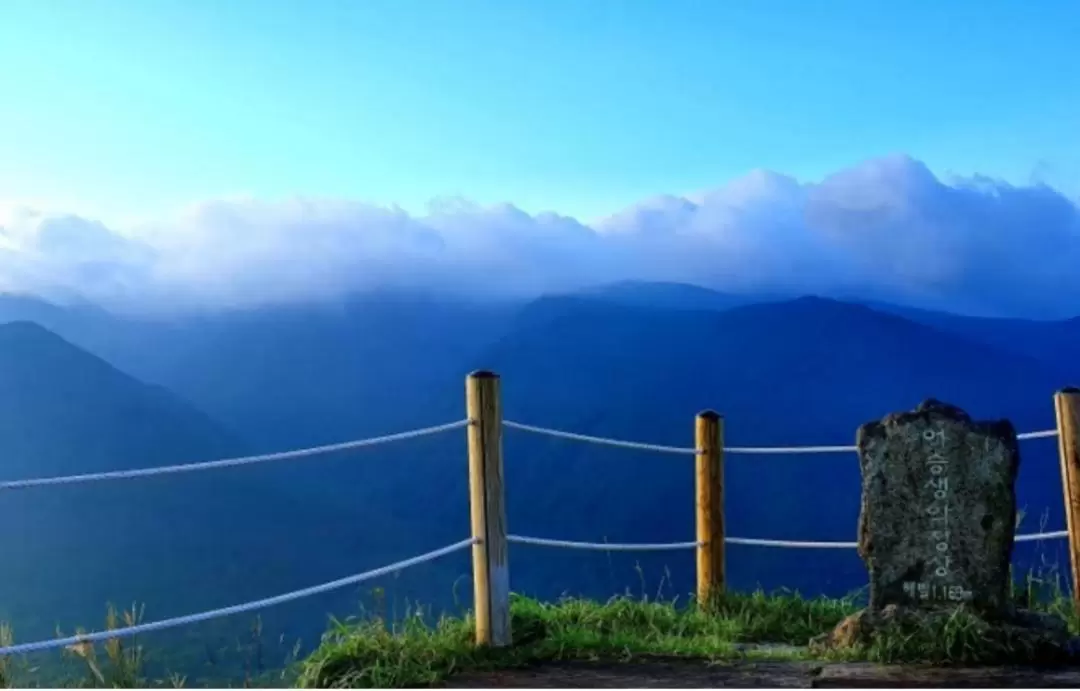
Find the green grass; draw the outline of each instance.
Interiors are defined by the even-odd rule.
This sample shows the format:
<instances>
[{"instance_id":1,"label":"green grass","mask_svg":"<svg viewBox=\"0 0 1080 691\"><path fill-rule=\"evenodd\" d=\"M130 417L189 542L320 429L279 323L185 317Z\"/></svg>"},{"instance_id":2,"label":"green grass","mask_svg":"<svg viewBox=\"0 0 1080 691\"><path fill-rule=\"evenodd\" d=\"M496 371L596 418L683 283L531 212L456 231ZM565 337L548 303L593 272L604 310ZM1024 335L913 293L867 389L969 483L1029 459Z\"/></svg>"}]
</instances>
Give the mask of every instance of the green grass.
<instances>
[{"instance_id":1,"label":"green grass","mask_svg":"<svg viewBox=\"0 0 1080 691\"><path fill-rule=\"evenodd\" d=\"M1017 639L988 630L985 623L962 610L918 625L898 625L862 649L818 654L802 648L814 637L829 630L863 605L861 592L842 599L804 598L791 592L759 593L730 593L716 600L705 613L692 602L626 595L603 602L575 599L546 603L514 595L511 604L513 646L500 649L475 647L471 615L432 619L426 611L415 609L393 623L378 615L333 620L319 647L303 660L286 659L280 668L263 672L255 665L233 684L247 686L356 687L412 687L433 685L455 674L534 665L547 661L582 660L625 661L659 656L706 660L729 660L743 657L842 660L858 659L886 663L919 661L940 664L978 664L1038 660L1038 651L1024 649ZM65 650L66 677L60 678L27 665L25 658L0 659L0 685L118 688L181 687L192 681L176 675L149 679L145 671L147 655L138 639L117 640ZM1028 576L1014 587L1013 599L1019 606L1063 617L1075 635L1080 633L1080 623L1053 572L1047 577ZM105 622L106 630L138 623L142 613L137 606L123 612L110 607ZM253 661L261 656L258 623L252 629ZM775 644L793 646L795 650L745 648L745 644ZM10 644L13 637L10 628L0 625L0 645Z\"/></svg>"},{"instance_id":2,"label":"green grass","mask_svg":"<svg viewBox=\"0 0 1080 691\"><path fill-rule=\"evenodd\" d=\"M882 630L869 645L859 649L823 655L825 659L841 660L862 659L884 664L914 662L938 665L980 665L1013 664L1053 665L1065 662L1060 649L1047 638L1038 639L1012 628L992 625L961 607L936 618L896 623ZM1076 627L1073 621L1072 631L1076 634Z\"/></svg>"},{"instance_id":3,"label":"green grass","mask_svg":"<svg viewBox=\"0 0 1080 691\"><path fill-rule=\"evenodd\" d=\"M710 615L674 602L654 602L621 597L602 603L573 598L549 605L514 595L511 610L514 645L506 649L486 649L473 646L473 623L470 617L440 619L434 626L426 625L420 612L412 614L392 628L379 619L335 622L320 646L301 665L297 683L307 687L403 687L431 685L456 672L520 666L543 661L577 659L622 659L659 655L714 659L735 656L737 643L770 642L803 645L813 635L829 629L857 608L852 600L803 599L794 594L770 596L759 593L751 595L730 595L717 602Z\"/></svg>"},{"instance_id":4,"label":"green grass","mask_svg":"<svg viewBox=\"0 0 1080 691\"><path fill-rule=\"evenodd\" d=\"M64 649L22 656L0 656L0 688L181 688L192 684L213 687L288 687L293 685L299 643L277 660L279 664L270 670L262 666L264 647L280 652L280 647L265 646L260 618L251 623L249 638L236 641L235 651L240 659L232 661L243 669L224 676L223 670L205 669L211 675L193 679L171 671L162 662L179 662L176 649L159 645L148 649L140 636L108 639L102 642L69 646ZM102 630L109 631L142 623L143 607L136 605L122 611L108 604ZM0 622L0 645L7 646L15 642L11 627ZM72 633L58 628L55 635L61 639ZM214 652L219 656L232 651L232 645ZM79 626L74 633L86 633Z\"/></svg>"},{"instance_id":5,"label":"green grass","mask_svg":"<svg viewBox=\"0 0 1080 691\"><path fill-rule=\"evenodd\" d=\"M501 650L473 646L473 623L470 617L445 617L429 626L419 610L392 627L378 617L334 622L318 648L298 666L296 684L305 687L336 688L429 686L458 673L527 666L547 661L574 660L624 661L657 656L720 660L744 657L806 659L815 655L807 650L744 649L740 644L775 644L805 647L812 637L831 630L842 618L859 610L858 597L804 599L793 593L728 594L714 603L706 614L694 605L620 597L602 603L572 598L551 605L515 595L511 603L513 645ZM973 664L1038 661L1038 651L1025 650L1010 636L994 638L984 622L962 610L917 627L897 626L861 649L821 654L819 658L837 661L857 659L884 663L925 662L940 664ZM1074 634L1080 634L1080 624L1062 590L1055 583L1030 577L1015 587L1014 597L1023 607L1064 616Z\"/></svg>"}]
</instances>

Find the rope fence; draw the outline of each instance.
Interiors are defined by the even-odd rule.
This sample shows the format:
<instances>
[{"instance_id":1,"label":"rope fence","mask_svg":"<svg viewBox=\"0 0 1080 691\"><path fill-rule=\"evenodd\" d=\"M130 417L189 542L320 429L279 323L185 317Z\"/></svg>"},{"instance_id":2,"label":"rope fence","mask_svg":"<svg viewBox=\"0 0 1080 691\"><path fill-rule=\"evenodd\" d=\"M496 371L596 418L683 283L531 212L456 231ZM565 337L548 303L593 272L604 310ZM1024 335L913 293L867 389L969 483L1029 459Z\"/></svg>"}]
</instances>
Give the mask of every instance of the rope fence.
<instances>
[{"instance_id":1,"label":"rope fence","mask_svg":"<svg viewBox=\"0 0 1080 691\"><path fill-rule=\"evenodd\" d=\"M671 454L694 455L700 453L700 449L669 446L616 439L575 433L521 423L509 420L502 420L504 427L546 436L601 445ZM731 454L780 454L787 455L855 452L858 448L854 445L824 445L819 446L748 447L744 446L723 447L723 452ZM1024 440L1057 437L1058 430L1044 430L1018 434L1016 439Z\"/></svg>"},{"instance_id":2,"label":"rope fence","mask_svg":"<svg viewBox=\"0 0 1080 691\"><path fill-rule=\"evenodd\" d=\"M136 469L0 482L0 490L19 489L39 486L71 484L95 481L135 478L207 470L256 464L260 463L324 455L432 435L468 426L468 419L455 422L370 438L288 451L194 463Z\"/></svg>"},{"instance_id":3,"label":"rope fence","mask_svg":"<svg viewBox=\"0 0 1080 691\"><path fill-rule=\"evenodd\" d=\"M513 535L507 535L507 541L511 543L560 548L602 551L660 551L700 548L705 543L699 542L652 543L600 543L573 541ZM858 542L824 541L802 541L752 538L724 537L724 543L734 545L805 549L853 549L858 547ZM1067 530L1030 534L1018 534L1014 537L1015 542L1029 542L1068 538Z\"/></svg>"},{"instance_id":4,"label":"rope fence","mask_svg":"<svg viewBox=\"0 0 1080 691\"><path fill-rule=\"evenodd\" d=\"M685 448L621 440L581 434L534 426L503 419L502 423L504 427L552 437L602 445L661 453L689 455L696 455L699 451L694 448Z\"/></svg>"},{"instance_id":5,"label":"rope fence","mask_svg":"<svg viewBox=\"0 0 1080 691\"><path fill-rule=\"evenodd\" d=\"M507 535L507 541L513 543L549 547L586 550L611 551L663 551L687 549L693 549L701 546L702 542L654 543L597 543L560 540L512 535Z\"/></svg>"},{"instance_id":6,"label":"rope fence","mask_svg":"<svg viewBox=\"0 0 1080 691\"><path fill-rule=\"evenodd\" d=\"M417 565L431 561L464 549L476 543L476 538L469 538L436 550L365 572L333 581L275 596L223 608L115 629L35 642L0 647L0 657L17 654L24 654L88 643L99 642L115 638L128 637L253 611L328 592L386 575Z\"/></svg>"},{"instance_id":7,"label":"rope fence","mask_svg":"<svg viewBox=\"0 0 1080 691\"><path fill-rule=\"evenodd\" d=\"M710 411L697 415L694 447L678 447L601 437L530 425L501 418L498 375L478 371L467 378L467 418L458 421L370 438L280 452L186 464L0 482L0 490L6 490L182 473L324 455L424 437L463 428L467 431L472 513L472 538L389 565L330 582L242 604L117 629L0 647L0 657L42 651L152 632L265 608L346 587L421 564L472 547L477 645L510 645L509 580L506 558L508 544L595 551L652 551L697 550L698 602L705 602L724 587L724 545L803 549L856 549L857 542L809 541L732 537L724 535L723 516L722 454L807 454L855 452L855 445L778 447L723 447L721 418ZM501 431L503 427L549 437L621 448L695 457L695 470L697 541L666 543L596 543L506 534L503 484ZM1018 441L1059 437L1068 524L1080 527L1080 390L1066 389L1055 395L1059 428L1018 434ZM1068 538L1074 576L1080 573L1080 536L1064 530L1014 536L1016 543ZM1080 613L1080 590L1074 586L1075 605Z\"/></svg>"},{"instance_id":8,"label":"rope fence","mask_svg":"<svg viewBox=\"0 0 1080 691\"><path fill-rule=\"evenodd\" d=\"M1058 430L1052 429L1053 430L1035 431L1036 432L1021 433L1017 435L1017 440L1026 440L1046 438L1051 438L1059 436Z\"/></svg>"},{"instance_id":9,"label":"rope fence","mask_svg":"<svg viewBox=\"0 0 1080 691\"><path fill-rule=\"evenodd\" d=\"M31 479L0 481L0 490L7 490L108 480L125 479L234 467L338 453L357 449L433 435L466 427L471 422L467 419L443 424L375 437L287 451L185 464ZM507 420L503 420L505 427L553 437L602 445L672 454L697 455L699 451L693 448L675 447L593 436L534 426ZM724 447L724 452L734 454L799 454L855 452L856 446L753 447ZM1017 440L1057 437L1057 429L1017 434Z\"/></svg>"}]
</instances>

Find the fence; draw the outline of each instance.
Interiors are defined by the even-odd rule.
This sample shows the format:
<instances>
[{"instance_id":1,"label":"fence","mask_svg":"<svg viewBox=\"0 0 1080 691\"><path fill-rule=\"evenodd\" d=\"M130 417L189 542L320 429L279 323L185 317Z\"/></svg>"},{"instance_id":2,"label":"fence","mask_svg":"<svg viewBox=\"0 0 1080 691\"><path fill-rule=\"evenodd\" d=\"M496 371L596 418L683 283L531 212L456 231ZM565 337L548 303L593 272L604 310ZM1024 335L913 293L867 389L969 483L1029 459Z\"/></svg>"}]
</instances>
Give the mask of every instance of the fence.
<instances>
[{"instance_id":1,"label":"fence","mask_svg":"<svg viewBox=\"0 0 1080 691\"><path fill-rule=\"evenodd\" d=\"M470 548L472 553L476 642L481 645L504 646L510 644L508 547L509 543L549 547L612 551L696 550L697 599L706 602L725 588L725 544L811 549L848 549L857 547L856 542L817 542L728 537L724 529L723 496L723 459L725 454L806 454L855 452L856 446L771 447L724 447L723 442L723 417L712 411L701 412L695 419L695 446L683 448L604 438L534 426L502 419L499 378L491 372L475 372L466 378L467 419L379 437L277 453L170 466L0 482L0 490L26 489L40 486L135 478L310 457L428 436L466 427L467 431L472 536L448 546L366 572L284 594L218 609L111 630L0 647L0 656L27 653L131 636L261 609L353 585ZM695 457L696 536L694 541L658 544L623 544L579 542L517 535L507 533L503 486L502 428L588 443ZM1020 441L1058 437L1066 520L1066 530L1015 536L1018 542L1068 538L1074 606L1080 611L1080 389L1068 388L1055 393L1056 429L1018 434Z\"/></svg>"}]
</instances>

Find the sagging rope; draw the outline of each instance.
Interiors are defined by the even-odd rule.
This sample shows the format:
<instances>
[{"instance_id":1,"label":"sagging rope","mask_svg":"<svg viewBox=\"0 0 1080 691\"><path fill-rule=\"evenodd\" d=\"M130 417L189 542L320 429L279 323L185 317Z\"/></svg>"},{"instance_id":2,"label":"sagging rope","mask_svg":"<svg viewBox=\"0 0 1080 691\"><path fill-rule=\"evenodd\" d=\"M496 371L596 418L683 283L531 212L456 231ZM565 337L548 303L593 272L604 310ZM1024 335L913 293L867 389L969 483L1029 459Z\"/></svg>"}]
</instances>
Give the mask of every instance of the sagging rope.
<instances>
[{"instance_id":1,"label":"sagging rope","mask_svg":"<svg viewBox=\"0 0 1080 691\"><path fill-rule=\"evenodd\" d=\"M445 556L472 546L477 540L470 538L436 550L359 574L275 596L228 607L110 630L0 647L0 657L41 651L132 636L252 611L331 591L389 574Z\"/></svg>"},{"instance_id":2,"label":"sagging rope","mask_svg":"<svg viewBox=\"0 0 1080 691\"><path fill-rule=\"evenodd\" d=\"M0 490L52 485L70 484L94 481L132 478L224 468L321 455L351 450L431 435L464 427L469 423L466 419L456 422L364 439L288 451L194 463L127 470L112 471L65 476L8 481L0 482Z\"/></svg>"}]
</instances>

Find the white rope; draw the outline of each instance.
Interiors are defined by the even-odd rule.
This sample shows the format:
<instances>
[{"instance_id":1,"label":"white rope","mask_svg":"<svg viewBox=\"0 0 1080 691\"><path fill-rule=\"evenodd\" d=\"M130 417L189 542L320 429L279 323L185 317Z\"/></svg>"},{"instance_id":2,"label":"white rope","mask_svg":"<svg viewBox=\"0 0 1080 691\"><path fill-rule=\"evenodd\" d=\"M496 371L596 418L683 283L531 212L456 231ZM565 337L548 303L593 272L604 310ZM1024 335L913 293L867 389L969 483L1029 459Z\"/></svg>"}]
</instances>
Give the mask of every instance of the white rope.
<instances>
[{"instance_id":1,"label":"white rope","mask_svg":"<svg viewBox=\"0 0 1080 691\"><path fill-rule=\"evenodd\" d=\"M800 454L854 452L858 448L853 446L812 446L790 447L724 447L725 453L736 454Z\"/></svg>"},{"instance_id":2,"label":"white rope","mask_svg":"<svg viewBox=\"0 0 1080 691\"><path fill-rule=\"evenodd\" d=\"M736 454L799 454L857 452L857 447L853 445L838 445L836 446L810 446L788 447L724 447L725 453ZM1022 433L1017 435L1017 440L1027 440L1054 437L1058 435L1057 429Z\"/></svg>"},{"instance_id":3,"label":"white rope","mask_svg":"<svg viewBox=\"0 0 1080 691\"><path fill-rule=\"evenodd\" d=\"M503 425L510 428L554 437L618 447L674 454L695 455L700 452L696 448L675 447L627 441L568 432L529 425L504 419ZM724 447L724 452L731 454L792 454L845 453L858 451L856 445L824 445L818 446L773 447ZM1017 434L1017 440L1037 439L1058 436L1056 429Z\"/></svg>"},{"instance_id":4,"label":"white rope","mask_svg":"<svg viewBox=\"0 0 1080 691\"><path fill-rule=\"evenodd\" d=\"M421 437L459 428L468 425L468 419L450 423L377 437L289 451L187 464L138 469L114 471L65 476L0 482L0 490L19 489L36 486L68 484L102 480L122 479L176 473L204 470L321 455Z\"/></svg>"},{"instance_id":5,"label":"white rope","mask_svg":"<svg viewBox=\"0 0 1080 691\"><path fill-rule=\"evenodd\" d=\"M436 559L469 547L477 541L474 537L421 555L366 572L326 583L283 594L234 606L122 628L67 637L0 647L0 657L34 652L137 635L247 612L323 593L368 580Z\"/></svg>"},{"instance_id":6,"label":"white rope","mask_svg":"<svg viewBox=\"0 0 1080 691\"><path fill-rule=\"evenodd\" d=\"M729 544L773 547L794 548L805 548L828 549L832 548L843 549L857 548L857 542L826 542L804 541L794 541L748 538L726 537L725 542Z\"/></svg>"},{"instance_id":7,"label":"white rope","mask_svg":"<svg viewBox=\"0 0 1080 691\"><path fill-rule=\"evenodd\" d=\"M857 452L857 447L853 445L838 445L836 446L810 446L788 447L724 447L725 453L736 454L799 454ZM1022 433L1017 435L1017 440L1027 440L1054 437L1058 435L1057 429Z\"/></svg>"},{"instance_id":8,"label":"white rope","mask_svg":"<svg viewBox=\"0 0 1080 691\"><path fill-rule=\"evenodd\" d=\"M857 548L858 542L831 542L797 541L727 537L724 541L729 544L789 548L846 549ZM1068 536L1068 531L1058 531L1034 534L1016 535L1014 542L1028 542L1064 538Z\"/></svg>"},{"instance_id":9,"label":"white rope","mask_svg":"<svg viewBox=\"0 0 1080 691\"><path fill-rule=\"evenodd\" d=\"M1058 531L1034 534L1016 535L1014 539L1015 542L1026 542L1066 538L1068 537L1068 530L1061 530L1063 531Z\"/></svg>"},{"instance_id":10,"label":"white rope","mask_svg":"<svg viewBox=\"0 0 1080 691\"><path fill-rule=\"evenodd\" d=\"M560 438L611 446L664 453L695 455L699 452L694 448L675 447L619 440L580 434L533 426L506 420L502 424L509 428Z\"/></svg>"},{"instance_id":11,"label":"white rope","mask_svg":"<svg viewBox=\"0 0 1080 691\"><path fill-rule=\"evenodd\" d=\"M1024 440L1044 438L1057 437L1058 435L1058 430L1053 429L1051 430L1037 431L1033 432L1021 433L1017 435L1017 440Z\"/></svg>"},{"instance_id":12,"label":"white rope","mask_svg":"<svg viewBox=\"0 0 1080 691\"><path fill-rule=\"evenodd\" d=\"M455 422L370 438L288 451L195 463L148 468L0 482L0 490L19 489L38 486L68 484L103 480L124 479L238 466L321 455L416 438L464 427L471 423L468 419ZM502 423L509 428L555 437L625 448L683 455L697 455L698 449L633 442L580 434L533 426L507 420ZM734 454L799 454L849 452L857 450L855 446L808 446L804 447L725 447L724 452ZM1018 440L1057 437L1056 429L1019 434Z\"/></svg>"},{"instance_id":13,"label":"white rope","mask_svg":"<svg viewBox=\"0 0 1080 691\"><path fill-rule=\"evenodd\" d=\"M662 551L669 550L690 549L698 547L702 543L696 542L664 543L595 543L559 540L513 535L507 535L507 541L513 543L551 547L605 551Z\"/></svg>"}]
</instances>

